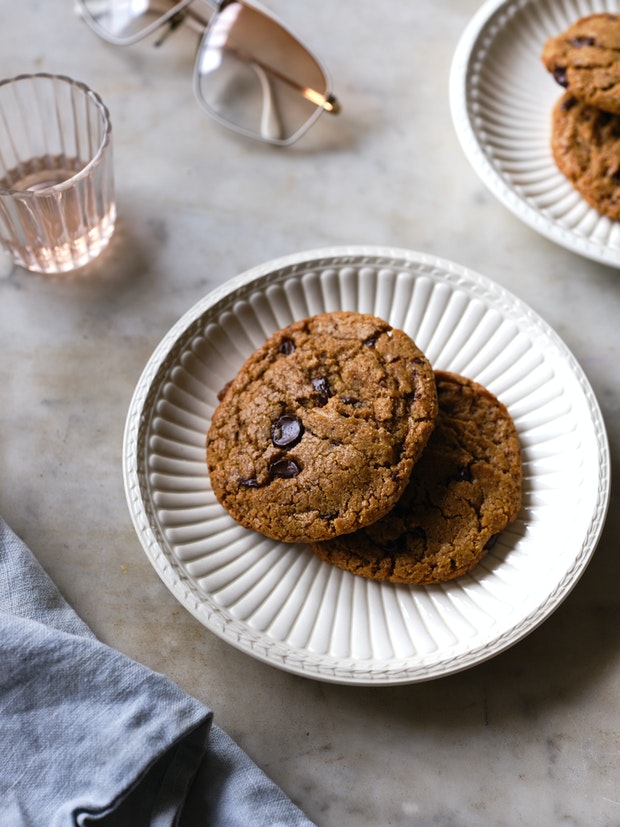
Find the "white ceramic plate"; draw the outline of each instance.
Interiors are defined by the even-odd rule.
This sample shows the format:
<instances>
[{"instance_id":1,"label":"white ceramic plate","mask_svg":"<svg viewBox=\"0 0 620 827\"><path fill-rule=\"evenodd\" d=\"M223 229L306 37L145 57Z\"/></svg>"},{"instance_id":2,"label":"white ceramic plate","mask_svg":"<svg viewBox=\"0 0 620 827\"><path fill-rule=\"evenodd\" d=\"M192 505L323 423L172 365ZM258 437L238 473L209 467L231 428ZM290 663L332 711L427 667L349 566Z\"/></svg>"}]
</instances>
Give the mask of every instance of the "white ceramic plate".
<instances>
[{"instance_id":1,"label":"white ceramic plate","mask_svg":"<svg viewBox=\"0 0 620 827\"><path fill-rule=\"evenodd\" d=\"M282 669L308 677L349 684L395 684L426 680L467 668L497 654L528 634L560 604L583 572L598 541L608 503L610 474L607 440L599 408L584 374L559 337L526 305L488 279L435 257L400 250L356 247L314 251L271 262L240 275L198 302L167 334L151 357L137 386L127 418L123 462L127 499L137 533L153 566L177 599L212 632L250 655ZM335 308L375 313L412 335L436 368L452 370L482 382L508 406L519 432L523 450L524 498L522 513L472 574L440 586L413 587L368 581L321 562L303 545L279 544L238 526L217 503L210 487L205 458L205 437L220 389L270 333L296 319Z\"/></svg>"},{"instance_id":2,"label":"white ceramic plate","mask_svg":"<svg viewBox=\"0 0 620 827\"><path fill-rule=\"evenodd\" d=\"M589 206L559 171L551 155L550 144L551 109L564 90L553 79L541 62L542 46L548 37L559 33L582 16L603 11L620 12L620 0L487 0L472 19L461 37L453 59L450 80L450 105L457 134L467 157L489 190L522 221L561 246L591 259L616 267L620 265L620 224L601 215Z\"/></svg>"}]
</instances>

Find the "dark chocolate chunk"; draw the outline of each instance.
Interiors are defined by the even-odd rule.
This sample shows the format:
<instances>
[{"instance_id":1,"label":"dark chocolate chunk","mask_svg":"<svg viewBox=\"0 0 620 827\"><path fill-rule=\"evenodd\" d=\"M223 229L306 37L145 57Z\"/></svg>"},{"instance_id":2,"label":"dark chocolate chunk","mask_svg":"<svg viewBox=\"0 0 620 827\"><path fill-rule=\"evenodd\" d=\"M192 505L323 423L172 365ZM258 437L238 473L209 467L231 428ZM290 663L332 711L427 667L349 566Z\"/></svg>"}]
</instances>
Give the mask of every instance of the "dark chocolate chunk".
<instances>
[{"instance_id":1,"label":"dark chocolate chunk","mask_svg":"<svg viewBox=\"0 0 620 827\"><path fill-rule=\"evenodd\" d=\"M294 341L290 338L284 338L281 343L279 348L279 352L285 355L289 355L295 351L295 345Z\"/></svg>"},{"instance_id":2,"label":"dark chocolate chunk","mask_svg":"<svg viewBox=\"0 0 620 827\"><path fill-rule=\"evenodd\" d=\"M255 488L259 487L259 481L255 478L239 478L239 483L242 487L251 488Z\"/></svg>"},{"instance_id":3,"label":"dark chocolate chunk","mask_svg":"<svg viewBox=\"0 0 620 827\"><path fill-rule=\"evenodd\" d=\"M570 97L563 101L561 105L562 110L567 111L574 107L577 103L577 99L573 97Z\"/></svg>"},{"instance_id":4,"label":"dark chocolate chunk","mask_svg":"<svg viewBox=\"0 0 620 827\"><path fill-rule=\"evenodd\" d=\"M376 332L365 340L363 341L363 345L367 347L374 347L380 335L380 332Z\"/></svg>"},{"instance_id":5,"label":"dark chocolate chunk","mask_svg":"<svg viewBox=\"0 0 620 827\"><path fill-rule=\"evenodd\" d=\"M300 473L301 469L298 463L293 459L282 457L271 462L269 466L269 473L274 478L278 477L280 478L289 479L296 476Z\"/></svg>"},{"instance_id":6,"label":"dark chocolate chunk","mask_svg":"<svg viewBox=\"0 0 620 827\"><path fill-rule=\"evenodd\" d=\"M329 382L327 378L320 376L322 377L316 377L311 380L312 385L315 391L320 394L327 397L331 396L331 390Z\"/></svg>"},{"instance_id":7,"label":"dark chocolate chunk","mask_svg":"<svg viewBox=\"0 0 620 827\"><path fill-rule=\"evenodd\" d=\"M297 416L291 415L283 415L273 422L271 428L271 438L274 445L278 447L291 447L297 444L300 440L303 434L304 429L301 421Z\"/></svg>"}]
</instances>

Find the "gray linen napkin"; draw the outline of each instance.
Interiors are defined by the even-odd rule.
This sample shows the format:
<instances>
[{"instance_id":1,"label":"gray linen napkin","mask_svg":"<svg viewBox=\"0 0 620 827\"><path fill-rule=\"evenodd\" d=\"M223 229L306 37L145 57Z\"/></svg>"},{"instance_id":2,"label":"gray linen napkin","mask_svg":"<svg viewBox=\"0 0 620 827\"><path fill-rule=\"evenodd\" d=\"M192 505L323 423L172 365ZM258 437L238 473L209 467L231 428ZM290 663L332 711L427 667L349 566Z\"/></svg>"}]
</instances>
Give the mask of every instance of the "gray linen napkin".
<instances>
[{"instance_id":1,"label":"gray linen napkin","mask_svg":"<svg viewBox=\"0 0 620 827\"><path fill-rule=\"evenodd\" d=\"M212 723L213 712L170 681L98 641L60 594L27 547L0 517L0 823L5 827L63 827L71 825L107 827L312 827L312 823L221 729Z\"/></svg>"}]
</instances>

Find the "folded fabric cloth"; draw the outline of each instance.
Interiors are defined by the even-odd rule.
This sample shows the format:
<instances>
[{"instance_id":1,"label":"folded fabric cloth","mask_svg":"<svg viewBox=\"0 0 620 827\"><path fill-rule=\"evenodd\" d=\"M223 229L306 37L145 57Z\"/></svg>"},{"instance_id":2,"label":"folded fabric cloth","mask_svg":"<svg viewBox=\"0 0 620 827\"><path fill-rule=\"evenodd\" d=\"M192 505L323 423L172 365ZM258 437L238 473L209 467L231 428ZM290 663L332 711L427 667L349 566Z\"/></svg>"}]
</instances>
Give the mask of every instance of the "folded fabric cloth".
<instances>
[{"instance_id":1,"label":"folded fabric cloth","mask_svg":"<svg viewBox=\"0 0 620 827\"><path fill-rule=\"evenodd\" d=\"M312 827L312 823L221 729L212 723L213 712L170 681L100 642L62 597L31 552L0 517L0 822L6 827L64 827L68 825L107 827L220 827Z\"/></svg>"}]
</instances>

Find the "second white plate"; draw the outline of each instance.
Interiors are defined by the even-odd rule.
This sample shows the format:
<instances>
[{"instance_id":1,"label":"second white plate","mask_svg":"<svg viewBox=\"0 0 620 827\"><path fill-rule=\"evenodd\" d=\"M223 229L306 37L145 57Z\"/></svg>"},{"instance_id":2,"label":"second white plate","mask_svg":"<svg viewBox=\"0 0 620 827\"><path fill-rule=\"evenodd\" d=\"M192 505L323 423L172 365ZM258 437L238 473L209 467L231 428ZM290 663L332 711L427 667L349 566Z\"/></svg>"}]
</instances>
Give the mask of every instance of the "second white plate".
<instances>
[{"instance_id":1,"label":"second white plate","mask_svg":"<svg viewBox=\"0 0 620 827\"><path fill-rule=\"evenodd\" d=\"M551 109L563 91L541 63L542 48L546 38L560 33L576 20L589 14L620 11L620 0L487 0L472 19L461 37L452 62L450 81L450 105L457 134L468 159L490 191L523 222L556 243L585 257L613 266L620 266L620 222L613 222L590 207L557 168L550 151Z\"/></svg>"},{"instance_id":2,"label":"second white plate","mask_svg":"<svg viewBox=\"0 0 620 827\"><path fill-rule=\"evenodd\" d=\"M458 671L495 655L528 634L556 608L576 583L594 551L605 518L610 486L609 452L600 410L583 372L558 336L526 305L491 281L451 262L403 250L355 247L320 250L270 262L238 276L199 302L168 332L149 361L136 388L126 422L123 467L129 509L141 543L154 568L182 605L210 630L249 655L292 673L339 683L384 685L426 680ZM519 432L523 451L524 485L522 513L471 574L440 586L413 587L368 581L319 561L306 546L281 544L238 526L221 507L211 491L205 457L205 438L220 389L270 333L296 319L339 308L374 313L410 333L436 368L455 371L483 383L508 406Z\"/></svg>"}]
</instances>

